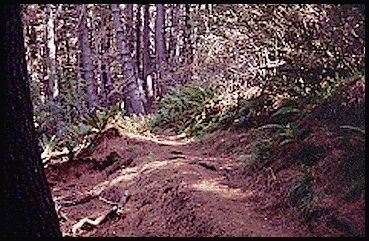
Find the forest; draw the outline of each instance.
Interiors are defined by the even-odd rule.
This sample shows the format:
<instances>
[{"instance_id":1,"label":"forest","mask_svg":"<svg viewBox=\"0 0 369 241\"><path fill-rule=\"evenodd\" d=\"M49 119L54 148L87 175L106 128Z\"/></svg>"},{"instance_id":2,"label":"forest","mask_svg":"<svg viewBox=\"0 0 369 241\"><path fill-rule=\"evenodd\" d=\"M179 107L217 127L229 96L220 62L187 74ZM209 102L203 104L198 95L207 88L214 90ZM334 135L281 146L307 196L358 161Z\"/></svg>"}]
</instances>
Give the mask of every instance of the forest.
<instances>
[{"instance_id":1,"label":"forest","mask_svg":"<svg viewBox=\"0 0 369 241\"><path fill-rule=\"evenodd\" d=\"M1 6L1 40L5 86L3 91L4 117L3 134L5 149L2 164L2 205L4 209L1 237L245 237L365 237L365 4L8 4Z\"/></svg>"}]
</instances>

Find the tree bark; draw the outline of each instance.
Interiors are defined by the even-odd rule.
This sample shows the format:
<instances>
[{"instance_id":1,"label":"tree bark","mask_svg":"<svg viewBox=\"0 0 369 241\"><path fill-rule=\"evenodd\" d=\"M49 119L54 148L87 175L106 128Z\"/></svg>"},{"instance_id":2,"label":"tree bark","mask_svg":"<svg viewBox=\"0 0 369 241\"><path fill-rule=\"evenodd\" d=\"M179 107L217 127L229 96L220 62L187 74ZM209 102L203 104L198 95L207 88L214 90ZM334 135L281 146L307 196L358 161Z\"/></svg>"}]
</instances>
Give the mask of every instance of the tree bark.
<instances>
[{"instance_id":1,"label":"tree bark","mask_svg":"<svg viewBox=\"0 0 369 241\"><path fill-rule=\"evenodd\" d=\"M111 74L110 73L109 58L108 53L109 55L109 36L106 35L109 33L109 29L107 28L108 20L108 13L107 9L104 9L102 15L102 26L103 30L102 35L107 37L101 39L101 44L102 66L102 79L101 88L105 94L105 103L107 106L112 104L108 98L107 97L107 96L110 92L112 88Z\"/></svg>"},{"instance_id":2,"label":"tree bark","mask_svg":"<svg viewBox=\"0 0 369 241\"><path fill-rule=\"evenodd\" d=\"M170 51L171 57L171 65L173 72L173 77L175 81L175 83L179 83L179 77L177 73L178 63L179 65L179 59L178 42L177 40L179 35L180 29L179 30L180 10L180 4L175 4L175 6L173 6L172 13L172 32L171 36L170 45L171 53Z\"/></svg>"},{"instance_id":3,"label":"tree bark","mask_svg":"<svg viewBox=\"0 0 369 241\"><path fill-rule=\"evenodd\" d=\"M88 107L89 111L93 113L97 106L97 99L96 86L94 78L94 68L92 60L91 50L88 37L87 17L86 4L81 4L76 6L80 7L79 8L80 23L79 24L79 30L81 33L80 35L82 60L84 73L84 78L86 82L87 88L87 97Z\"/></svg>"},{"instance_id":4,"label":"tree bark","mask_svg":"<svg viewBox=\"0 0 369 241\"><path fill-rule=\"evenodd\" d=\"M141 23L142 25L141 16L141 4L137 4L137 8L136 23L136 61L138 74L139 78L143 79L143 78L140 66L141 66L141 60L140 62L141 56L141 52L140 50L142 46L141 45ZM145 82L142 84L145 85Z\"/></svg>"},{"instance_id":5,"label":"tree bark","mask_svg":"<svg viewBox=\"0 0 369 241\"><path fill-rule=\"evenodd\" d=\"M55 41L56 34L54 30L55 28L54 24L55 20L55 17L52 9L50 5L51 4L46 4L47 20L46 28L47 40L46 50L47 56L48 75L49 77L48 84L48 88L49 94L48 92L49 100L56 102L59 94L59 89L57 77L56 66L56 39ZM55 112L55 108L52 108L50 111Z\"/></svg>"},{"instance_id":6,"label":"tree bark","mask_svg":"<svg viewBox=\"0 0 369 241\"><path fill-rule=\"evenodd\" d=\"M125 26L127 39L127 43L128 47L131 52L132 53L134 49L133 44L135 40L134 39L134 31L133 26L134 28L133 15L133 4L125 4L125 13L124 11L126 23Z\"/></svg>"},{"instance_id":7,"label":"tree bark","mask_svg":"<svg viewBox=\"0 0 369 241\"><path fill-rule=\"evenodd\" d=\"M125 86L123 96L125 103L126 110L128 115L135 114L145 114L145 107L144 109L145 98L142 86L138 78L137 71L133 63L133 59L131 55L131 52L124 37L120 20L120 14L121 12L118 4L111 4L111 8L113 16L114 24L116 32L116 40L118 52L120 53L120 59L123 63L123 68L125 79L124 84Z\"/></svg>"},{"instance_id":8,"label":"tree bark","mask_svg":"<svg viewBox=\"0 0 369 241\"><path fill-rule=\"evenodd\" d=\"M152 104L154 100L153 84L152 77L151 80L148 76L152 73L152 65L150 55L150 28L149 24L150 16L149 10L150 6L149 4L145 4L144 7L144 16L143 37L143 72L144 88L147 98L147 104L146 108L148 112L151 112L152 106Z\"/></svg>"},{"instance_id":9,"label":"tree bark","mask_svg":"<svg viewBox=\"0 0 369 241\"><path fill-rule=\"evenodd\" d=\"M164 21L165 19L164 4L157 4L156 7L157 13L156 17L155 34L155 39L156 59L157 83L157 91L159 96L161 97L165 94L164 85L162 80L162 76L165 68L166 66L165 43L164 27L165 27Z\"/></svg>"},{"instance_id":10,"label":"tree bark","mask_svg":"<svg viewBox=\"0 0 369 241\"><path fill-rule=\"evenodd\" d=\"M187 67L193 62L192 54L191 31L190 19L191 9L191 5L189 4L185 4L185 21L184 26L183 45L182 50L183 64ZM188 82L192 76L190 67L189 69L188 67L186 72L185 70L184 78L182 80L182 84L184 84Z\"/></svg>"},{"instance_id":11,"label":"tree bark","mask_svg":"<svg viewBox=\"0 0 369 241\"><path fill-rule=\"evenodd\" d=\"M2 159L2 171L1 175L3 178L2 184L3 190L1 196L3 212L1 237L50 237L61 236L58 219L53 202L42 163L40 153L37 142L33 119L32 109L25 56L24 41L20 14L21 10L20 5L16 5L2 5L1 8L1 41L3 57L4 82L6 87L3 96L3 100L5 112L3 133L5 142L4 155Z\"/></svg>"},{"instance_id":12,"label":"tree bark","mask_svg":"<svg viewBox=\"0 0 369 241\"><path fill-rule=\"evenodd\" d=\"M95 23L96 17L95 13L96 9L94 9L90 12L91 14L90 16L91 20L92 30L95 38L94 39L94 51L95 63L97 63L97 68L96 79L100 79L99 92L98 94L99 98L99 102L100 106L106 106L106 93L103 75L102 57L99 50L99 45L100 47L102 37L101 36L101 30L98 30L98 28Z\"/></svg>"}]
</instances>

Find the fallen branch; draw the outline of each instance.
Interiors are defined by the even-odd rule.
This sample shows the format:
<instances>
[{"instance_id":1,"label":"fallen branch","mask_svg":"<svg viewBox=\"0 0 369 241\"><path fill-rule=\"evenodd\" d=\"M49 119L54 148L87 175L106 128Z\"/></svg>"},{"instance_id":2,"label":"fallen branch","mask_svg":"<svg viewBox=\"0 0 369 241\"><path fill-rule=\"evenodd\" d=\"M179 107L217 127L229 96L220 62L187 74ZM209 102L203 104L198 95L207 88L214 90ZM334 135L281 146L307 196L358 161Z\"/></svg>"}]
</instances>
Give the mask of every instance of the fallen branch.
<instances>
[{"instance_id":1,"label":"fallen branch","mask_svg":"<svg viewBox=\"0 0 369 241\"><path fill-rule=\"evenodd\" d=\"M76 200L72 200L70 201L65 199L69 199L70 197L65 198L60 200L54 200L56 201L54 202L63 207L68 207L77 205L82 204L83 204L90 201L92 199L98 197L98 195L101 193L88 193L87 195L83 196L80 198Z\"/></svg>"},{"instance_id":2,"label":"fallen branch","mask_svg":"<svg viewBox=\"0 0 369 241\"><path fill-rule=\"evenodd\" d=\"M97 226L101 224L104 221L109 218L114 214L121 215L123 211L123 208L129 197L129 195L128 191L125 191L120 200L118 203L113 203L109 201L105 200L108 204L114 204L114 206L109 210L105 212L100 216L94 220L93 220L89 218L84 218L82 219L74 225L72 226L71 231L74 236L76 234L78 230L82 228L85 223L89 224L93 226ZM98 198L103 201L104 201L104 199L102 198Z\"/></svg>"}]
</instances>

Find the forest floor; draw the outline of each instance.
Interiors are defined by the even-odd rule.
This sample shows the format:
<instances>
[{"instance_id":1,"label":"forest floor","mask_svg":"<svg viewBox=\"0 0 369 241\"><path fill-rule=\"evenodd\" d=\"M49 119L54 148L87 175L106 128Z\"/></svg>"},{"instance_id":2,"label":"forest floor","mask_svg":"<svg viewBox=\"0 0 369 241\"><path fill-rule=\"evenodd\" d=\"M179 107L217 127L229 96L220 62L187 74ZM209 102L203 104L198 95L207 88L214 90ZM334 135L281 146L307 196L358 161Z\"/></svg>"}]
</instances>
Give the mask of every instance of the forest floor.
<instances>
[{"instance_id":1,"label":"forest floor","mask_svg":"<svg viewBox=\"0 0 369 241\"><path fill-rule=\"evenodd\" d=\"M296 218L291 218L290 213L270 211L270 204L263 190L253 189L253 180L245 178L240 171L240 162L230 149L251 141L252 136L246 132L237 134L226 131L218 131L198 140L192 140L169 134L155 134L147 133L135 135L111 129L102 135L99 142L91 154L91 158L50 164L46 171L54 199L66 201L80 200L93 191L99 195L71 205L62 206L59 212L63 217L59 222L64 236L229 236L315 236L312 232ZM87 217L95 219L107 210L112 209L110 205L103 201L99 197L117 203L126 189L130 195L121 216L116 215L95 227L86 224L74 234L70 233L72 226L82 219ZM115 161L119 168L112 169L112 165L104 165L109 159L111 164Z\"/></svg>"}]
</instances>

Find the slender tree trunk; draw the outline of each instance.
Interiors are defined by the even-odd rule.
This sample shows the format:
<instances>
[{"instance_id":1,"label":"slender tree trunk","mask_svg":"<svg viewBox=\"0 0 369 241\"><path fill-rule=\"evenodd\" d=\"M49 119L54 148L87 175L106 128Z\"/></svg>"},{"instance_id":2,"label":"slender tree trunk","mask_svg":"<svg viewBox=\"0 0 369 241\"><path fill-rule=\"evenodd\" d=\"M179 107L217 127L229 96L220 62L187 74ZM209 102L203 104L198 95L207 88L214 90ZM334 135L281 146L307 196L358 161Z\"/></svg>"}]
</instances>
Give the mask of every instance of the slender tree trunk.
<instances>
[{"instance_id":1,"label":"slender tree trunk","mask_svg":"<svg viewBox=\"0 0 369 241\"><path fill-rule=\"evenodd\" d=\"M39 149L37 143L36 135L33 120L32 108L25 55L24 43L21 19L20 15L21 11L20 5L1 5L1 39L3 63L5 89L2 102L5 108L4 125L2 129L3 130L5 145L2 161L2 167L1 176L3 177L2 186L1 205L3 209L2 213L2 228L0 234L3 238L10 237L50 237L61 236L58 220L42 163Z\"/></svg>"},{"instance_id":2,"label":"slender tree trunk","mask_svg":"<svg viewBox=\"0 0 369 241\"><path fill-rule=\"evenodd\" d=\"M112 104L107 97L111 90L112 83L109 65L109 55L108 57L109 51L109 46L108 41L109 43L109 37L106 37L102 39L101 40L102 70L101 89L105 94L105 103L106 105L110 105ZM108 19L108 13L105 8L102 14L103 14L102 19L102 27L103 29L102 36L107 36L108 31L107 27Z\"/></svg>"},{"instance_id":3,"label":"slender tree trunk","mask_svg":"<svg viewBox=\"0 0 369 241\"><path fill-rule=\"evenodd\" d=\"M42 71L42 88L46 98L45 97L45 103L50 100L50 96L52 96L50 89L49 91L49 86L48 61L49 52L47 44L44 44L43 47L42 62L43 60ZM45 23L43 29L43 39L44 43L47 43L48 41L48 33L47 16L45 16Z\"/></svg>"},{"instance_id":4,"label":"slender tree trunk","mask_svg":"<svg viewBox=\"0 0 369 241\"><path fill-rule=\"evenodd\" d=\"M82 73L82 48L81 40L82 38L81 33L78 29L77 37L78 36L77 46L76 55L76 65L75 67L77 84L76 88L76 92L78 96L78 99L79 103L77 104L78 112L80 113L82 112L82 108L84 96L81 94L84 89L82 84L83 80Z\"/></svg>"},{"instance_id":5,"label":"slender tree trunk","mask_svg":"<svg viewBox=\"0 0 369 241\"><path fill-rule=\"evenodd\" d=\"M199 32L199 28L196 24L196 26L191 27L190 50L190 55L191 67L192 65L190 72L193 79L194 80L199 80L200 76L198 74L198 67L199 63L198 52L194 50L196 50L198 46L198 42L199 37L198 32ZM200 11L200 6L199 4L195 4L193 10L193 15L191 16L198 16L198 15Z\"/></svg>"},{"instance_id":6,"label":"slender tree trunk","mask_svg":"<svg viewBox=\"0 0 369 241\"><path fill-rule=\"evenodd\" d=\"M183 60L183 64L187 67L187 71L185 71L185 74L183 79L182 80L182 84L183 84L187 83L190 79L192 74L191 74L189 66L190 66L192 62L192 58L191 53L192 53L191 34L191 26L189 21L190 19L191 9L191 5L189 4L185 4L185 21L184 28L183 43L182 52Z\"/></svg>"},{"instance_id":7,"label":"slender tree trunk","mask_svg":"<svg viewBox=\"0 0 369 241\"><path fill-rule=\"evenodd\" d=\"M111 8L113 16L116 33L117 43L117 48L120 54L120 59L123 63L123 68L125 79L124 83L125 85L123 96L125 103L126 110L128 115L133 114L145 114L145 107L144 109L145 98L142 86L138 78L136 69L133 63L133 59L131 53L124 37L121 25L120 18L120 14L121 12L118 4L111 4Z\"/></svg>"},{"instance_id":8,"label":"slender tree trunk","mask_svg":"<svg viewBox=\"0 0 369 241\"><path fill-rule=\"evenodd\" d=\"M164 86L162 79L162 77L166 64L165 46L165 42L164 27L165 29L164 20L165 13L164 10L164 5L162 4L157 4L156 7L157 12L155 30L155 38L156 60L157 82L157 88L158 94L161 98L165 93Z\"/></svg>"},{"instance_id":9,"label":"slender tree trunk","mask_svg":"<svg viewBox=\"0 0 369 241\"><path fill-rule=\"evenodd\" d=\"M140 66L141 66L141 60L140 62L141 56L141 52L140 50L142 46L141 43L141 4L137 4L137 8L136 23L136 60L138 75L140 79L144 79L143 78ZM144 84L142 85L145 85L145 81ZM144 88L145 90L145 87Z\"/></svg>"},{"instance_id":10,"label":"slender tree trunk","mask_svg":"<svg viewBox=\"0 0 369 241\"><path fill-rule=\"evenodd\" d=\"M175 83L179 83L179 77L177 73L177 69L179 64L179 59L178 42L177 40L179 35L180 29L179 30L180 10L180 4L175 4L175 5L172 10L172 34L170 42L171 48L171 64L173 71L173 77L175 81Z\"/></svg>"},{"instance_id":11,"label":"slender tree trunk","mask_svg":"<svg viewBox=\"0 0 369 241\"><path fill-rule=\"evenodd\" d=\"M103 73L101 55L100 56L99 46L101 42L101 34L100 32L95 25L96 16L95 13L96 9L91 10L91 20L92 30L94 34L95 38L94 41L94 54L95 60L97 64L97 68L96 79L100 79L99 92L98 96L100 97L99 100L100 106L106 106L106 98L105 87L103 77Z\"/></svg>"},{"instance_id":12,"label":"slender tree trunk","mask_svg":"<svg viewBox=\"0 0 369 241\"><path fill-rule=\"evenodd\" d=\"M48 74L49 78L48 82L49 100L56 101L58 97L59 93L59 89L57 77L56 66L56 44L55 35L56 37L54 21L55 23L55 17L52 9L50 5L51 4L46 4L47 20L47 43L46 47L48 56L47 57ZM55 108L52 108L51 111L55 113Z\"/></svg>"},{"instance_id":13,"label":"slender tree trunk","mask_svg":"<svg viewBox=\"0 0 369 241\"><path fill-rule=\"evenodd\" d=\"M151 75L152 69L152 65L150 55L150 29L149 22L150 16L149 11L150 5L145 3L144 8L144 16L143 37L143 71L144 89L146 93L147 99L147 104L146 108L148 112L151 112L152 106L154 99L153 82L152 78L149 78L150 73Z\"/></svg>"},{"instance_id":14,"label":"slender tree trunk","mask_svg":"<svg viewBox=\"0 0 369 241\"><path fill-rule=\"evenodd\" d=\"M58 107L59 103L58 102L59 90L57 74L57 69L56 52L57 54L56 39L55 25L56 19L56 13L54 13L52 8L50 4L45 4L46 21L45 25L46 29L45 34L46 34L45 55L46 67L47 89L47 101L49 105L49 110L52 117L48 121L50 126L54 127L50 134L55 134L59 137L61 132L58 132L59 121L60 117L58 113L59 112Z\"/></svg>"},{"instance_id":15,"label":"slender tree trunk","mask_svg":"<svg viewBox=\"0 0 369 241\"><path fill-rule=\"evenodd\" d=\"M82 60L84 72L84 78L86 82L87 88L87 95L88 107L89 111L93 113L97 106L97 102L96 87L94 77L94 68L92 60L91 50L88 37L87 17L86 4L80 4L82 5L77 5L79 8L80 19L79 28L81 39L81 46Z\"/></svg>"}]
</instances>

